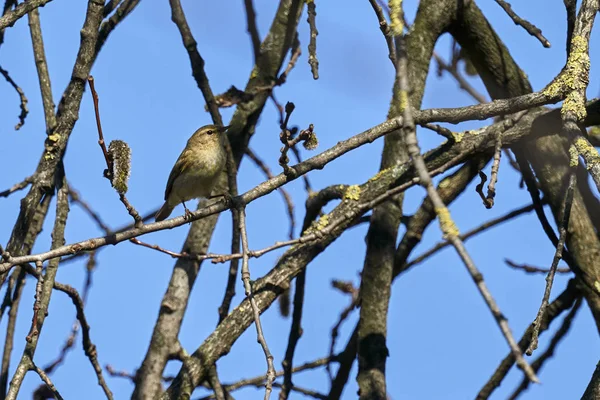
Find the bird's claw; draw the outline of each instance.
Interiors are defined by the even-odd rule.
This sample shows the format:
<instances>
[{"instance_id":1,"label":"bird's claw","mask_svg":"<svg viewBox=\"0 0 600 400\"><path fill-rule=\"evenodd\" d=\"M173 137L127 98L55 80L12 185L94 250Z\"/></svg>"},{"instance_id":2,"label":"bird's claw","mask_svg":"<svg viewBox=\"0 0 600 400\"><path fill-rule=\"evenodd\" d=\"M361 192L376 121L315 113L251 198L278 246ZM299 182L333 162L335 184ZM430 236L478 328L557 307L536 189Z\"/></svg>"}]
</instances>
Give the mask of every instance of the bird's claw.
<instances>
[{"instance_id":1,"label":"bird's claw","mask_svg":"<svg viewBox=\"0 0 600 400\"><path fill-rule=\"evenodd\" d=\"M233 198L230 193L226 192L227 193L224 193L212 196L210 198L218 199L217 202L224 202L224 203L228 208L232 207L234 203Z\"/></svg>"},{"instance_id":2,"label":"bird's claw","mask_svg":"<svg viewBox=\"0 0 600 400\"><path fill-rule=\"evenodd\" d=\"M222 200L225 204L227 207L231 207L233 204L234 203L233 198L230 193L224 193L222 196Z\"/></svg>"}]
</instances>

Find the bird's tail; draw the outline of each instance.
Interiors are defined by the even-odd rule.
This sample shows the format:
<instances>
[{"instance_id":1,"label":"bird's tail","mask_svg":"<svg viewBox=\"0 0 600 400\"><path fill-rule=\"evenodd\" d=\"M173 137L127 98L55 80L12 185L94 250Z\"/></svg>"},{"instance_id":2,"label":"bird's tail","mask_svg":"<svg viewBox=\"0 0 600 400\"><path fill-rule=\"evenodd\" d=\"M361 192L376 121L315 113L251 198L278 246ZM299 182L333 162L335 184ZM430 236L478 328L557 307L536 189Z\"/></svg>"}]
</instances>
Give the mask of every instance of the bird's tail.
<instances>
[{"instance_id":1,"label":"bird's tail","mask_svg":"<svg viewBox=\"0 0 600 400\"><path fill-rule=\"evenodd\" d=\"M165 202L158 212L156 213L155 217L155 221L160 221L164 220L169 217L169 216L172 212L174 208L167 203L169 202Z\"/></svg>"}]
</instances>

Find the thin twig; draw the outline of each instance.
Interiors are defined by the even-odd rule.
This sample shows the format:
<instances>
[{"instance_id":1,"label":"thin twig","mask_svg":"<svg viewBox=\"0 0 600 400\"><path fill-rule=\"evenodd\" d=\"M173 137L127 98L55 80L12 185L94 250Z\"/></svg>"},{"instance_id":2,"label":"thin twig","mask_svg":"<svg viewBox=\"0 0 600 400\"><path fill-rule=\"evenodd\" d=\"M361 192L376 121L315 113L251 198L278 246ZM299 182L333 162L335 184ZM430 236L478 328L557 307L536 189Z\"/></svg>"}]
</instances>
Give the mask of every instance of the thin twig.
<instances>
[{"instance_id":1,"label":"thin twig","mask_svg":"<svg viewBox=\"0 0 600 400\"><path fill-rule=\"evenodd\" d=\"M11 275L11 277L15 282L15 286L10 304L10 309L8 314L8 318L4 342L2 360L2 365L0 371L0 393L5 394L7 389L10 364L12 352L14 344L14 339L16 323L20 302L22 298L22 294L26 281L26 272L21 268L16 268Z\"/></svg>"},{"instance_id":2,"label":"thin twig","mask_svg":"<svg viewBox=\"0 0 600 400\"><path fill-rule=\"evenodd\" d=\"M229 313L232 301L236 293L236 285L239 268L239 258L231 259L228 274L228 278L223 299L221 304L218 309L219 317L218 325L224 320ZM234 207L232 210L232 226L233 230L232 234L231 249L232 254L238 253L240 250L241 241L239 227L239 212Z\"/></svg>"},{"instance_id":3,"label":"thin twig","mask_svg":"<svg viewBox=\"0 0 600 400\"><path fill-rule=\"evenodd\" d=\"M576 176L575 169L578 164L578 157L572 166L568 185L563 207L559 221L559 238L552 263L546 279L546 285L541 305L533 324L533 329L531 342L526 351L526 355L531 355L538 345L538 337L541 324L548 305L552 286L559 261L562 259L562 254L566 239L574 193L576 182Z\"/></svg>"},{"instance_id":4,"label":"thin twig","mask_svg":"<svg viewBox=\"0 0 600 400\"><path fill-rule=\"evenodd\" d=\"M0 306L0 323L2 320L2 318L7 308L11 306L12 301L11 297L14 287L15 282L15 278L12 276L10 276L7 282L7 286L4 298L1 305Z\"/></svg>"},{"instance_id":5,"label":"thin twig","mask_svg":"<svg viewBox=\"0 0 600 400\"><path fill-rule=\"evenodd\" d=\"M37 365L33 364L32 368L40 377L52 394L56 400L62 400L63 398L58 391L54 384L53 384L51 380L44 370L40 369Z\"/></svg>"},{"instance_id":6,"label":"thin twig","mask_svg":"<svg viewBox=\"0 0 600 400\"><path fill-rule=\"evenodd\" d=\"M478 174L480 178L480 182L476 185L475 190L482 200L483 203L486 208L489 208L485 194L483 192L483 188L485 184L487 181L487 176L483 171L479 171Z\"/></svg>"},{"instance_id":7,"label":"thin twig","mask_svg":"<svg viewBox=\"0 0 600 400\"><path fill-rule=\"evenodd\" d=\"M248 242L246 226L245 210L244 206L239 208L239 222L241 237L242 250L243 254L242 261L242 279L244 284L245 294L249 300L253 311L253 315L257 334L257 340L260 344L264 352L267 364L267 370L265 386L265 394L264 399L269 400L272 389L272 385L276 375L273 361L273 357L269 349L264 336L260 319L260 311L253 296L252 288L250 278L248 247Z\"/></svg>"},{"instance_id":8,"label":"thin twig","mask_svg":"<svg viewBox=\"0 0 600 400\"><path fill-rule=\"evenodd\" d=\"M538 39L543 46L547 48L551 47L550 42L542 35L542 31L534 25L527 21L519 17L512 9L510 4L503 0L495 0L503 9L513 21L516 25L520 25L522 27L532 36Z\"/></svg>"},{"instance_id":9,"label":"thin twig","mask_svg":"<svg viewBox=\"0 0 600 400\"><path fill-rule=\"evenodd\" d=\"M475 228L460 235L461 240L466 241L470 238L495 226L511 220L516 217L534 210L534 205L527 205L514 210L504 215L486 222ZM450 241L446 240L438 243L430 249L426 251L401 267L402 270L405 270L424 261L444 248L451 245Z\"/></svg>"},{"instance_id":10,"label":"thin twig","mask_svg":"<svg viewBox=\"0 0 600 400\"><path fill-rule=\"evenodd\" d=\"M21 111L18 117L19 121L15 126L15 130L19 130L24 124L29 111L27 105L28 101L22 88L20 88L10 76L7 70L0 67L0 72L4 77L9 84L13 87L19 96L20 100L20 109Z\"/></svg>"},{"instance_id":11,"label":"thin twig","mask_svg":"<svg viewBox=\"0 0 600 400\"><path fill-rule=\"evenodd\" d=\"M314 390L312 390L300 387L296 385L295 385L291 388L291 392L292 391L305 395L303 396L311 397L317 399L324 400L328 400L327 396ZM282 388L283 390L283 384L277 383L279 382L274 382L273 385L275 387Z\"/></svg>"},{"instance_id":12,"label":"thin twig","mask_svg":"<svg viewBox=\"0 0 600 400\"><path fill-rule=\"evenodd\" d=\"M436 124L423 124L422 126L425 128L435 132L444 137L450 142L454 142L456 139L456 133L452 132L451 130Z\"/></svg>"},{"instance_id":13,"label":"thin twig","mask_svg":"<svg viewBox=\"0 0 600 400\"><path fill-rule=\"evenodd\" d=\"M105 5L103 11L103 17L105 18L109 16L117 7L122 0L108 0Z\"/></svg>"},{"instance_id":14,"label":"thin twig","mask_svg":"<svg viewBox=\"0 0 600 400\"><path fill-rule=\"evenodd\" d=\"M33 182L34 177L33 175L26 178L22 181L14 185L10 188L4 191L0 192L0 197L7 197L11 194L18 191L25 189L28 186Z\"/></svg>"},{"instance_id":15,"label":"thin twig","mask_svg":"<svg viewBox=\"0 0 600 400\"><path fill-rule=\"evenodd\" d=\"M496 140L496 145L494 153L493 164L491 170L491 175L489 185L488 183L487 195L485 199L486 208L491 209L494 204L494 200L496 193L495 187L498 179L498 173L500 164L502 145L502 138L499 134Z\"/></svg>"},{"instance_id":16,"label":"thin twig","mask_svg":"<svg viewBox=\"0 0 600 400\"><path fill-rule=\"evenodd\" d=\"M335 325L331 330L330 339L330 346L329 353L330 357L333 357L336 343L339 333L339 329L342 324L349 316L353 310L355 310L358 305L359 299L359 290L354 287L351 282L342 282L334 280L332 282L332 286L344 293L350 294L351 298L350 304L343 309ZM329 364L327 364L326 369L331 382L333 382L333 374Z\"/></svg>"},{"instance_id":17,"label":"thin twig","mask_svg":"<svg viewBox=\"0 0 600 400\"><path fill-rule=\"evenodd\" d=\"M384 14L382 8L378 3L377 0L369 0L370 3L377 17L379 23L380 29L385 38L388 49L388 56L395 69L396 67L396 58L397 60L395 44L388 24Z\"/></svg>"},{"instance_id":18,"label":"thin twig","mask_svg":"<svg viewBox=\"0 0 600 400\"><path fill-rule=\"evenodd\" d=\"M509 266L514 269L523 271L528 274L543 273L549 273L550 269L546 268L542 268L526 264L518 264L508 259L505 259L504 262ZM569 273L572 271L568 268L557 268L555 273Z\"/></svg>"},{"instance_id":19,"label":"thin twig","mask_svg":"<svg viewBox=\"0 0 600 400\"><path fill-rule=\"evenodd\" d=\"M579 310L582 303L582 298L580 297L575 302L572 308L563 320L562 324L551 339L547 349L531 363L533 369L538 373L546 361L552 357L558 345L569 331L574 318ZM515 400L528 388L530 384L529 380L525 377L509 398L509 400Z\"/></svg>"},{"instance_id":20,"label":"thin twig","mask_svg":"<svg viewBox=\"0 0 600 400\"><path fill-rule=\"evenodd\" d=\"M98 356L96 347L91 340L90 335L90 327L87 321L84 311L84 304L76 289L68 285L66 285L55 282L54 288L67 294L71 299L77 311L77 318L82 330L82 342L85 354L88 358L94 369L97 377L98 383L102 388L107 398L112 400L113 396L112 393L108 387L102 373L102 369L98 361Z\"/></svg>"},{"instance_id":21,"label":"thin twig","mask_svg":"<svg viewBox=\"0 0 600 400\"><path fill-rule=\"evenodd\" d=\"M98 95L95 89L93 76L89 75L88 81L92 95L99 138L98 143L100 146L106 162L107 168L104 175L112 184L115 172L114 168L115 164L113 159L107 150L102 130L99 109L99 100ZM120 200L124 205L129 214L131 215L135 222L135 226L139 227L143 225L143 220L137 211L130 203L126 197L124 192L117 190Z\"/></svg>"},{"instance_id":22,"label":"thin twig","mask_svg":"<svg viewBox=\"0 0 600 400\"><path fill-rule=\"evenodd\" d=\"M254 56L255 65L259 65L261 51L260 47L261 43L260 36L257 28L256 19L256 14L254 9L253 0L244 0L245 10L246 8L247 24L247 30L251 39Z\"/></svg>"},{"instance_id":23,"label":"thin twig","mask_svg":"<svg viewBox=\"0 0 600 400\"><path fill-rule=\"evenodd\" d=\"M542 327L542 331L547 330L552 321L558 317L562 312L571 308L576 300L581 297L581 293L577 286L574 279L570 279L566 289L550 304L544 317ZM502 382L515 362L514 354L511 351L502 361L490 378L476 396L476 400L487 400L495 389L499 387ZM519 342L519 348L523 351L527 348L530 342L533 326L530 325L521 338Z\"/></svg>"},{"instance_id":24,"label":"thin twig","mask_svg":"<svg viewBox=\"0 0 600 400\"><path fill-rule=\"evenodd\" d=\"M39 334L38 323L38 313L41 308L42 294L42 289L44 282L42 271L43 266L42 262L36 262L36 271L38 275L38 280L36 286L34 298L33 313L31 327L26 339L27 342L31 343L34 337Z\"/></svg>"},{"instance_id":25,"label":"thin twig","mask_svg":"<svg viewBox=\"0 0 600 400\"><path fill-rule=\"evenodd\" d=\"M108 19L103 21L99 30L95 48L95 55L96 57L106 41L108 37L118 24L122 22L135 8L139 4L140 0L120 0L116 10ZM103 9L103 16L107 17L117 4L111 0L111 1L106 4Z\"/></svg>"},{"instance_id":26,"label":"thin twig","mask_svg":"<svg viewBox=\"0 0 600 400\"><path fill-rule=\"evenodd\" d=\"M286 400L290 392L295 386L292 381L292 376L293 360L297 345L303 332L302 325L302 320L304 303L306 280L306 268L300 272L296 278L295 286L294 303L292 322L288 338L288 342L284 359L282 363L284 371L284 379L279 396L279 400ZM319 211L329 199L327 199L313 206L307 202L307 209L303 223L301 235L304 235L318 215L314 209L318 207ZM289 296L289 291L287 291L281 296Z\"/></svg>"},{"instance_id":27,"label":"thin twig","mask_svg":"<svg viewBox=\"0 0 600 400\"><path fill-rule=\"evenodd\" d=\"M510 150L506 148L507 149L503 149L503 151L505 155L508 160L510 166L516 171L520 173L520 169L519 165ZM523 182L522 182L520 188L524 187L522 186Z\"/></svg>"},{"instance_id":28,"label":"thin twig","mask_svg":"<svg viewBox=\"0 0 600 400\"><path fill-rule=\"evenodd\" d=\"M57 358L53 361L48 363L43 369L47 374L51 374L55 369L63 363L69 350L74 346L77 335L80 329L80 325L79 321L76 317L72 325L71 332L65 341ZM92 283L92 275L96 265L95 256L95 252L91 252L86 266L86 277L84 286L81 297L83 305L85 306Z\"/></svg>"},{"instance_id":29,"label":"thin twig","mask_svg":"<svg viewBox=\"0 0 600 400\"><path fill-rule=\"evenodd\" d=\"M241 380L234 383L223 385L224 389L230 392L249 386L255 386L263 384L267 378L265 374L257 377ZM339 356L337 355L332 357L324 357L292 368L293 373L301 372L307 370L311 370L337 361ZM200 398L197 400L208 400L214 398L214 394L213 394ZM276 377L284 376L284 370L276 371Z\"/></svg>"},{"instance_id":30,"label":"thin twig","mask_svg":"<svg viewBox=\"0 0 600 400\"><path fill-rule=\"evenodd\" d=\"M279 75L274 86L279 86L283 85L286 81L289 74L294 67L301 54L301 49L300 42L298 37L298 33L296 32L292 43L291 50L291 54L290 59L287 65L285 70ZM276 100L272 96L272 98L280 110L280 114L283 112L283 108L279 106ZM283 118L280 122L280 124L283 123Z\"/></svg>"},{"instance_id":31,"label":"thin twig","mask_svg":"<svg viewBox=\"0 0 600 400\"><path fill-rule=\"evenodd\" d=\"M318 69L319 62L317 58L316 49L316 40L318 33L316 25L316 5L315 0L308 0L307 3L308 16L307 20L309 24L310 34L310 39L308 49L309 54L308 61L311 68L313 79L317 80L319 78Z\"/></svg>"},{"instance_id":32,"label":"thin twig","mask_svg":"<svg viewBox=\"0 0 600 400\"><path fill-rule=\"evenodd\" d=\"M530 165L528 161L525 160L523 155L520 150L514 149L516 151L517 159L522 176L533 203L535 212L544 232L552 244L555 248L558 244L559 239L553 229L547 217L544 212L542 201L540 197L537 182ZM569 252L567 248L563 248L562 253L562 257L572 271L582 277L584 277L583 282L589 289L597 293L598 293L598 289L592 284L585 279L586 273L582 271Z\"/></svg>"},{"instance_id":33,"label":"thin twig","mask_svg":"<svg viewBox=\"0 0 600 400\"><path fill-rule=\"evenodd\" d=\"M186 258L195 260L199 258L198 257L190 255L186 253L179 253L168 250L161 247L157 245L150 244L145 242L143 242L136 238L130 238L129 241L134 244L144 247L152 249L169 255L174 258ZM204 259L210 258L209 256Z\"/></svg>"},{"instance_id":34,"label":"thin twig","mask_svg":"<svg viewBox=\"0 0 600 400\"><path fill-rule=\"evenodd\" d=\"M564 0L564 3L567 15L567 27L566 44L566 48L567 58L571 51L570 49L576 18L577 4L577 0Z\"/></svg>"},{"instance_id":35,"label":"thin twig","mask_svg":"<svg viewBox=\"0 0 600 400\"><path fill-rule=\"evenodd\" d=\"M205 62L198 50L196 41L191 31L181 4L180 0L169 0L171 11L171 19L177 27L180 33L184 46L188 53L192 70L192 74L204 98L208 110L214 123L219 126L223 125L221 116L211 88L204 68Z\"/></svg>"},{"instance_id":36,"label":"thin twig","mask_svg":"<svg viewBox=\"0 0 600 400\"><path fill-rule=\"evenodd\" d=\"M135 374L133 374L124 370L116 370L112 365L108 364L106 366L105 364L105 369L109 376L113 377L124 378L131 380L133 382L135 382ZM170 382L174 380L174 376L166 376L162 378L164 382Z\"/></svg>"},{"instance_id":37,"label":"thin twig","mask_svg":"<svg viewBox=\"0 0 600 400\"><path fill-rule=\"evenodd\" d=\"M95 91L94 79L92 76L88 76L88 81L92 95L96 120L98 135L99 136L98 143L101 148L108 170L107 174L112 172L112 162L109 155L104 138L102 129L98 103L99 99L96 90Z\"/></svg>"},{"instance_id":38,"label":"thin twig","mask_svg":"<svg viewBox=\"0 0 600 400\"><path fill-rule=\"evenodd\" d=\"M223 387L217 374L216 365L208 372L208 381L213 390L216 400L226 400L226 393Z\"/></svg>"}]
</instances>

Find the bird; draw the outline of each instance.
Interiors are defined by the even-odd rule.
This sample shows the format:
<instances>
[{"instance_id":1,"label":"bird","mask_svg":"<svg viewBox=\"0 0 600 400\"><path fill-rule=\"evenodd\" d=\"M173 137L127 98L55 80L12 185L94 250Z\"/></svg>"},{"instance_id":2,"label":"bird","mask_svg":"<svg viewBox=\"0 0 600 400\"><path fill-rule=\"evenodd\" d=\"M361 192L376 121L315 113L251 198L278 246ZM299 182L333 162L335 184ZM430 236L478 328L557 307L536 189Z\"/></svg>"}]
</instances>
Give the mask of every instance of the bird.
<instances>
[{"instance_id":1,"label":"bird","mask_svg":"<svg viewBox=\"0 0 600 400\"><path fill-rule=\"evenodd\" d=\"M166 187L164 197L165 202L155 216L155 221L162 221L169 217L175 207L180 203L184 205L186 219L191 215L184 202L196 198L209 198L226 163L226 154L220 134L225 132L230 126L207 125L198 129L188 140L186 146L177 160L169 176Z\"/></svg>"}]
</instances>

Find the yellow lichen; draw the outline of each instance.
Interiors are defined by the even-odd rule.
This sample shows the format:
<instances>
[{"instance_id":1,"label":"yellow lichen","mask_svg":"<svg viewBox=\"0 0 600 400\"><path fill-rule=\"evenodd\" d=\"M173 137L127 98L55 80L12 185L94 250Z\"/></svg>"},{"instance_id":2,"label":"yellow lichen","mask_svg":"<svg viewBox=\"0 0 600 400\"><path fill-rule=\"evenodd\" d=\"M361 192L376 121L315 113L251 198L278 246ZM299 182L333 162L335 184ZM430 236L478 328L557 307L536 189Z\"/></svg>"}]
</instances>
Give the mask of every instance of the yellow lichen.
<instances>
[{"instance_id":1,"label":"yellow lichen","mask_svg":"<svg viewBox=\"0 0 600 400\"><path fill-rule=\"evenodd\" d=\"M569 148L570 163L570 167L577 167L577 166L579 163L579 153L574 145L571 145Z\"/></svg>"},{"instance_id":2,"label":"yellow lichen","mask_svg":"<svg viewBox=\"0 0 600 400\"><path fill-rule=\"evenodd\" d=\"M375 181L379 179L386 174L389 170L389 167L388 169L384 169L380 171L375 175L371 178L368 180L371 182Z\"/></svg>"},{"instance_id":3,"label":"yellow lichen","mask_svg":"<svg viewBox=\"0 0 600 400\"><path fill-rule=\"evenodd\" d=\"M560 97L561 94L563 90L563 85L561 75L559 75L559 76L543 89L542 92L545 95L552 98Z\"/></svg>"},{"instance_id":4,"label":"yellow lichen","mask_svg":"<svg viewBox=\"0 0 600 400\"><path fill-rule=\"evenodd\" d=\"M360 187L357 185L353 185L349 187L348 187L344 195L344 199L353 200L358 201L360 197L361 191Z\"/></svg>"},{"instance_id":5,"label":"yellow lichen","mask_svg":"<svg viewBox=\"0 0 600 400\"><path fill-rule=\"evenodd\" d=\"M58 142L60 139L60 134L57 134L56 133L48 135L48 140L54 142Z\"/></svg>"},{"instance_id":6,"label":"yellow lichen","mask_svg":"<svg viewBox=\"0 0 600 400\"><path fill-rule=\"evenodd\" d=\"M600 136L600 125L598 126L594 126L589 128L588 131L588 135L591 136Z\"/></svg>"},{"instance_id":7,"label":"yellow lichen","mask_svg":"<svg viewBox=\"0 0 600 400\"><path fill-rule=\"evenodd\" d=\"M401 90L400 93L400 103L399 108L400 106L400 112L402 112L407 108L409 100L408 98L408 94L406 90Z\"/></svg>"},{"instance_id":8,"label":"yellow lichen","mask_svg":"<svg viewBox=\"0 0 600 400\"><path fill-rule=\"evenodd\" d=\"M403 33L404 26L402 18L402 0L389 0L388 4L390 12L390 21L391 19L390 27L391 33L394 37L400 35Z\"/></svg>"},{"instance_id":9,"label":"yellow lichen","mask_svg":"<svg viewBox=\"0 0 600 400\"><path fill-rule=\"evenodd\" d=\"M459 231L457 227L451 217L449 211L446 207L442 207L438 208L434 208L439 220L440 226L445 238L455 237L459 236Z\"/></svg>"},{"instance_id":10,"label":"yellow lichen","mask_svg":"<svg viewBox=\"0 0 600 400\"><path fill-rule=\"evenodd\" d=\"M459 143L461 142L464 135L464 134L457 132L452 132L452 137L455 143Z\"/></svg>"},{"instance_id":11,"label":"yellow lichen","mask_svg":"<svg viewBox=\"0 0 600 400\"><path fill-rule=\"evenodd\" d=\"M561 110L561 115L563 116L574 115L577 121L583 121L587 115L587 111L585 105L585 98L583 95L583 93L577 90L573 90L568 94L563 103Z\"/></svg>"},{"instance_id":12,"label":"yellow lichen","mask_svg":"<svg viewBox=\"0 0 600 400\"><path fill-rule=\"evenodd\" d=\"M326 213L325 215L321 216L318 221L316 221L315 227L317 230L321 230L325 228L328 225L329 221L329 217Z\"/></svg>"},{"instance_id":13,"label":"yellow lichen","mask_svg":"<svg viewBox=\"0 0 600 400\"><path fill-rule=\"evenodd\" d=\"M439 183L438 188L442 189L448 187L450 185L451 181L450 179L444 179Z\"/></svg>"},{"instance_id":14,"label":"yellow lichen","mask_svg":"<svg viewBox=\"0 0 600 400\"><path fill-rule=\"evenodd\" d=\"M574 112L578 118L585 113L580 109L585 107L585 102L582 95L589 81L589 77L590 61L588 53L588 43L586 39L581 36L574 36L571 42L571 50L565 68L542 92L549 97L561 97L566 92L578 91L582 94L576 96L569 93L565 102L568 103L566 110L563 105L563 112Z\"/></svg>"},{"instance_id":15,"label":"yellow lichen","mask_svg":"<svg viewBox=\"0 0 600 400\"><path fill-rule=\"evenodd\" d=\"M596 281L595 280L594 285L595 289L599 292L600 292L600 282Z\"/></svg>"},{"instance_id":16,"label":"yellow lichen","mask_svg":"<svg viewBox=\"0 0 600 400\"><path fill-rule=\"evenodd\" d=\"M48 152L46 152L44 156L44 159L47 160L51 160L55 158L55 157L52 153Z\"/></svg>"},{"instance_id":17,"label":"yellow lichen","mask_svg":"<svg viewBox=\"0 0 600 400\"><path fill-rule=\"evenodd\" d=\"M575 147L576 147L578 152L583 158L585 162L587 169L591 169L592 167L597 166L600 162L600 156L595 148L590 144L588 140L582 137L578 137L574 142Z\"/></svg>"}]
</instances>

